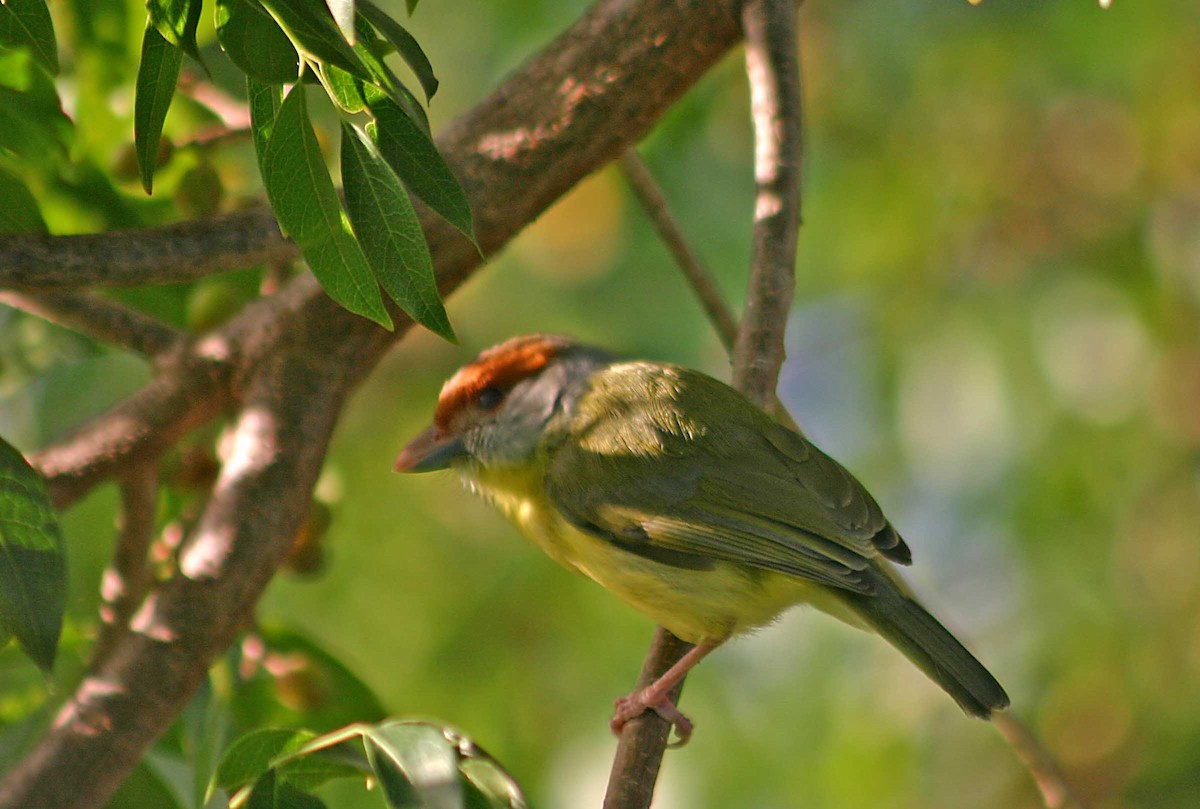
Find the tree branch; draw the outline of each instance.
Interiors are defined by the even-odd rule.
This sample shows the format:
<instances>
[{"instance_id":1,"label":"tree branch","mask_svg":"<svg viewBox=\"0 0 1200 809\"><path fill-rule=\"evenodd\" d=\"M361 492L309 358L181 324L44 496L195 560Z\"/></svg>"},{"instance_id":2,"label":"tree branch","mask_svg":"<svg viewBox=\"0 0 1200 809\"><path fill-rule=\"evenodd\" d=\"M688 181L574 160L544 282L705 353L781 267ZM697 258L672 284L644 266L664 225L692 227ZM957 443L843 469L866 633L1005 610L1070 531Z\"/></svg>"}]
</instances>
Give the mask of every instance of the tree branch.
<instances>
[{"instance_id":1,"label":"tree branch","mask_svg":"<svg viewBox=\"0 0 1200 809\"><path fill-rule=\"evenodd\" d=\"M755 171L757 186L753 240L752 268L745 313L734 352L733 385L764 406L769 404L784 357L784 332L793 294L796 242L800 218L801 100L795 8L791 0L747 0L742 13L756 146Z\"/></svg>"},{"instance_id":2,"label":"tree branch","mask_svg":"<svg viewBox=\"0 0 1200 809\"><path fill-rule=\"evenodd\" d=\"M66 292L25 293L0 291L0 302L35 315L61 326L86 334L98 340L122 346L153 358L183 343L187 337L185 333L162 321L119 303L90 294Z\"/></svg>"},{"instance_id":3,"label":"tree branch","mask_svg":"<svg viewBox=\"0 0 1200 809\"><path fill-rule=\"evenodd\" d=\"M346 395L412 323L396 314L398 329L393 335L335 306L306 274L289 282L279 294L254 303L223 328L200 339L136 395L36 457L58 504L70 501L104 479L160 454L190 428L239 401L235 450L223 469L204 514L182 549L180 571L147 600L102 666L80 685L52 729L0 784L0 808L70 805L79 809L101 806L144 751L182 709L212 660L236 635L286 552L305 512L328 440ZM735 0L679 4L673 0L603 0L474 110L449 128L437 142L471 198L479 242L487 253L495 251L571 186L624 151L739 38ZM482 261L476 249L441 220L422 212L443 294L455 289ZM79 243L42 239L43 259L67 262ZM0 267L7 244L0 239Z\"/></svg>"},{"instance_id":4,"label":"tree branch","mask_svg":"<svg viewBox=\"0 0 1200 809\"><path fill-rule=\"evenodd\" d=\"M68 290L89 287L125 287L195 280L216 273L300 256L293 242L283 237L269 207L259 208L159 227L83 235L6 234L0 237L0 288L27 291Z\"/></svg>"},{"instance_id":5,"label":"tree branch","mask_svg":"<svg viewBox=\"0 0 1200 809\"><path fill-rule=\"evenodd\" d=\"M754 221L753 252L746 310L733 349L733 385L765 408L774 405L777 379L784 355L783 340L794 282L795 243L799 225L801 100L794 0L749 0L742 9L756 146L755 171L758 188ZM649 806L669 731L666 721L652 713L625 727L620 737L605 801L605 809L643 809ZM643 667L643 673L666 671L691 648L659 626ZM682 683L672 695L677 699Z\"/></svg>"},{"instance_id":6,"label":"tree branch","mask_svg":"<svg viewBox=\"0 0 1200 809\"><path fill-rule=\"evenodd\" d=\"M992 722L1030 774L1037 786L1047 809L1088 809L1067 779L1061 767L1053 755L1021 720L1009 711L1003 711L992 715Z\"/></svg>"},{"instance_id":7,"label":"tree branch","mask_svg":"<svg viewBox=\"0 0 1200 809\"><path fill-rule=\"evenodd\" d=\"M100 632L92 653L92 670L99 668L123 634L128 631L130 618L147 593L152 578L147 556L154 532L159 483L157 468L151 463L130 470L121 484L121 504L117 542L112 561L104 573L101 582L102 603Z\"/></svg>"}]
</instances>

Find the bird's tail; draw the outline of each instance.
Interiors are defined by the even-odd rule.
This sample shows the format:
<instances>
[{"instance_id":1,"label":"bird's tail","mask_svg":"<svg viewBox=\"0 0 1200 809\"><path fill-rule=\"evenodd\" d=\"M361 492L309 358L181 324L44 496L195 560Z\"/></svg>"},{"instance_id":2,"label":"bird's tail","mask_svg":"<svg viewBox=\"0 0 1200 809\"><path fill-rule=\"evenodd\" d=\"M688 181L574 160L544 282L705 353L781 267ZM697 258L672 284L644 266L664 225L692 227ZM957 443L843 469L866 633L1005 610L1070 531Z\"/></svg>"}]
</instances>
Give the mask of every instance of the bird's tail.
<instances>
[{"instance_id":1,"label":"bird's tail","mask_svg":"<svg viewBox=\"0 0 1200 809\"><path fill-rule=\"evenodd\" d=\"M870 627L886 639L951 696L969 714L987 719L994 710L1003 709L1009 705L1009 698L998 682L976 658L935 618L885 574L881 572L874 575L875 593L871 595L839 593L846 604Z\"/></svg>"}]
</instances>

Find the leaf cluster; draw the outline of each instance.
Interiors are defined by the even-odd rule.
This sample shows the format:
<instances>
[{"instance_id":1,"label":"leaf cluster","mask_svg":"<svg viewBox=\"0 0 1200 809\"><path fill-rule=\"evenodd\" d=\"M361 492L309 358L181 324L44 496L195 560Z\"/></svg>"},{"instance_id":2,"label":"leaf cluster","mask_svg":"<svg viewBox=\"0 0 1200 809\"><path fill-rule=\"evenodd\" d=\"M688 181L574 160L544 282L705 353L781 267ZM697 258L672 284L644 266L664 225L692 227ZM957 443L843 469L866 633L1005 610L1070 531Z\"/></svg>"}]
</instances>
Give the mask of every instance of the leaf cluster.
<instances>
[{"instance_id":1,"label":"leaf cluster","mask_svg":"<svg viewBox=\"0 0 1200 809\"><path fill-rule=\"evenodd\" d=\"M216 32L222 50L246 76L254 142L267 195L283 230L294 239L323 288L339 304L390 329L392 324L379 287L417 322L448 339L455 338L437 289L430 253L408 192L412 193L470 238L474 238L467 196L432 142L426 114L415 96L386 63L386 57L396 52L414 72L427 102L438 89L428 58L407 30L368 0L322 4L293 0L216 0ZM202 62L194 36L203 0L151 0L136 86L135 143L143 185L150 192L162 128L185 53ZM341 169L345 190L345 205L339 199L311 122L304 86L317 82L342 117Z\"/></svg>"},{"instance_id":2,"label":"leaf cluster","mask_svg":"<svg viewBox=\"0 0 1200 809\"><path fill-rule=\"evenodd\" d=\"M269 728L253 731L233 742L225 752L211 780L206 801L219 789L233 794L229 805L235 809L318 809L326 804L312 792L334 778L365 778L370 785L377 785L389 806L398 809L524 809L527 804L517 784L494 758L457 730L438 723L413 720L390 720L375 724L357 723L319 737L310 731Z\"/></svg>"}]
</instances>

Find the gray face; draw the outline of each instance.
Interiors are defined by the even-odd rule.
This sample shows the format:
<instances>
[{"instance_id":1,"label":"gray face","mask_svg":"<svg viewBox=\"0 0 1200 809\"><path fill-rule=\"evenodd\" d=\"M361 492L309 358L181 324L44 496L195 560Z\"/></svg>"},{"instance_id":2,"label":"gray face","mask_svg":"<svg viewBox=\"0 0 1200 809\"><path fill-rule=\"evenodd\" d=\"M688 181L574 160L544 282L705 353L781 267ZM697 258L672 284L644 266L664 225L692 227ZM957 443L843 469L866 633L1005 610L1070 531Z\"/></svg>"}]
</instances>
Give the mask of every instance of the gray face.
<instances>
[{"instance_id":1,"label":"gray face","mask_svg":"<svg viewBox=\"0 0 1200 809\"><path fill-rule=\"evenodd\" d=\"M596 370L612 362L612 355L591 347L573 346L564 350L539 373L520 382L509 391L498 409L469 427L463 435L463 443L472 456L471 462L485 468L496 469L523 465L532 459L543 442L552 443L557 432L566 429L567 416L574 412L575 402L587 390L589 376Z\"/></svg>"}]
</instances>

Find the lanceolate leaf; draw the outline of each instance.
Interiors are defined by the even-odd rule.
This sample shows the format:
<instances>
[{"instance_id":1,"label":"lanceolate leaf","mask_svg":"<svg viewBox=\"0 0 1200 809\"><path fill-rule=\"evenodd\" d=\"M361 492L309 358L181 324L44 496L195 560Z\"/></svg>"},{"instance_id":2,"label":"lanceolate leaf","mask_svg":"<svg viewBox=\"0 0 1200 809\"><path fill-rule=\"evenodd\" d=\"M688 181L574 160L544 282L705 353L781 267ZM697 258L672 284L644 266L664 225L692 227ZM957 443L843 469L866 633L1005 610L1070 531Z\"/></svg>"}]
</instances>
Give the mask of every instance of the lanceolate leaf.
<instances>
[{"instance_id":1,"label":"lanceolate leaf","mask_svg":"<svg viewBox=\"0 0 1200 809\"><path fill-rule=\"evenodd\" d=\"M281 87L262 83L247 75L247 91L251 116L251 131L261 174L265 174L264 161L267 145L275 126L276 117L282 104L283 92Z\"/></svg>"},{"instance_id":2,"label":"lanceolate leaf","mask_svg":"<svg viewBox=\"0 0 1200 809\"><path fill-rule=\"evenodd\" d=\"M182 59L181 51L166 41L155 26L148 25L144 35L139 69L136 84L134 119L135 146L143 186L148 194L152 192L153 178L163 125L176 86Z\"/></svg>"},{"instance_id":3,"label":"lanceolate leaf","mask_svg":"<svg viewBox=\"0 0 1200 809\"><path fill-rule=\"evenodd\" d=\"M0 632L5 640L15 636L25 651L39 666L48 671L53 665L65 607L66 574L64 550L60 530L43 481L15 448L0 439Z\"/></svg>"},{"instance_id":4,"label":"lanceolate leaf","mask_svg":"<svg viewBox=\"0 0 1200 809\"><path fill-rule=\"evenodd\" d=\"M269 84L279 84L293 82L298 78L300 65L299 55L286 34L271 15L259 4L250 0L217 0L216 15L217 36L222 48L234 63L249 75Z\"/></svg>"},{"instance_id":5,"label":"lanceolate leaf","mask_svg":"<svg viewBox=\"0 0 1200 809\"><path fill-rule=\"evenodd\" d=\"M0 200L5 200L0 206L0 233L13 233L46 232L46 227L35 198L20 180L0 168Z\"/></svg>"},{"instance_id":6,"label":"lanceolate leaf","mask_svg":"<svg viewBox=\"0 0 1200 809\"><path fill-rule=\"evenodd\" d=\"M284 30L298 49L318 60L334 64L362 79L369 79L370 75L336 24L327 7L316 0L261 0L263 4Z\"/></svg>"},{"instance_id":7,"label":"lanceolate leaf","mask_svg":"<svg viewBox=\"0 0 1200 809\"><path fill-rule=\"evenodd\" d=\"M390 98L400 106L402 110L418 123L423 131L428 134L430 130L428 119L425 111L416 98L400 80L383 59L381 55L387 46L383 40L379 40L373 30L360 20L361 29L358 43L354 49L370 72L374 80L374 85L364 85L365 96L369 105L375 100L382 98Z\"/></svg>"},{"instance_id":8,"label":"lanceolate leaf","mask_svg":"<svg viewBox=\"0 0 1200 809\"><path fill-rule=\"evenodd\" d=\"M379 283L393 300L418 323L452 342L455 338L437 289L430 253L416 213L404 187L370 140L350 125L343 123L341 160L346 207L362 248Z\"/></svg>"},{"instance_id":9,"label":"lanceolate leaf","mask_svg":"<svg viewBox=\"0 0 1200 809\"><path fill-rule=\"evenodd\" d=\"M318 70L318 75L330 98L339 108L349 113L355 113L363 111L366 107L366 102L363 96L360 80L343 70L331 64L324 64Z\"/></svg>"},{"instance_id":10,"label":"lanceolate leaf","mask_svg":"<svg viewBox=\"0 0 1200 809\"><path fill-rule=\"evenodd\" d=\"M0 46L5 48L28 47L36 61L54 76L59 70L56 42L52 21L45 0L4 0L0 5Z\"/></svg>"},{"instance_id":11,"label":"lanceolate leaf","mask_svg":"<svg viewBox=\"0 0 1200 809\"><path fill-rule=\"evenodd\" d=\"M392 324L369 266L343 212L307 115L303 85L296 85L281 104L262 158L263 177L269 200L280 223L296 242L317 279L332 298L347 309L370 319L390 329Z\"/></svg>"},{"instance_id":12,"label":"lanceolate leaf","mask_svg":"<svg viewBox=\"0 0 1200 809\"><path fill-rule=\"evenodd\" d=\"M361 13L392 45L413 71L421 84L427 101L435 94L438 87L438 81L434 75L431 64L415 38L402 26L369 0L361 0L359 5Z\"/></svg>"},{"instance_id":13,"label":"lanceolate leaf","mask_svg":"<svg viewBox=\"0 0 1200 809\"><path fill-rule=\"evenodd\" d=\"M461 778L458 770L459 754L441 728L426 723L410 722L387 722L366 728L365 739L368 757L392 807L462 806L463 795Z\"/></svg>"},{"instance_id":14,"label":"lanceolate leaf","mask_svg":"<svg viewBox=\"0 0 1200 809\"><path fill-rule=\"evenodd\" d=\"M280 756L293 752L315 737L311 731L276 728L264 728L246 734L235 741L226 749L213 775L209 791L209 798L216 787L230 792L243 785L256 781Z\"/></svg>"},{"instance_id":15,"label":"lanceolate leaf","mask_svg":"<svg viewBox=\"0 0 1200 809\"><path fill-rule=\"evenodd\" d=\"M244 806L248 809L323 809L327 805L317 797L298 790L278 777L275 771L271 770L263 774L256 782Z\"/></svg>"},{"instance_id":16,"label":"lanceolate leaf","mask_svg":"<svg viewBox=\"0 0 1200 809\"><path fill-rule=\"evenodd\" d=\"M196 40L196 33L203 4L202 0L148 0L147 5L150 19L164 39L185 52L208 70L200 55Z\"/></svg>"},{"instance_id":17,"label":"lanceolate leaf","mask_svg":"<svg viewBox=\"0 0 1200 809\"><path fill-rule=\"evenodd\" d=\"M409 188L436 212L474 242L474 235L470 207L465 193L428 136L390 99L382 99L372 102L371 110L376 120L367 124L367 131L386 161Z\"/></svg>"}]
</instances>

